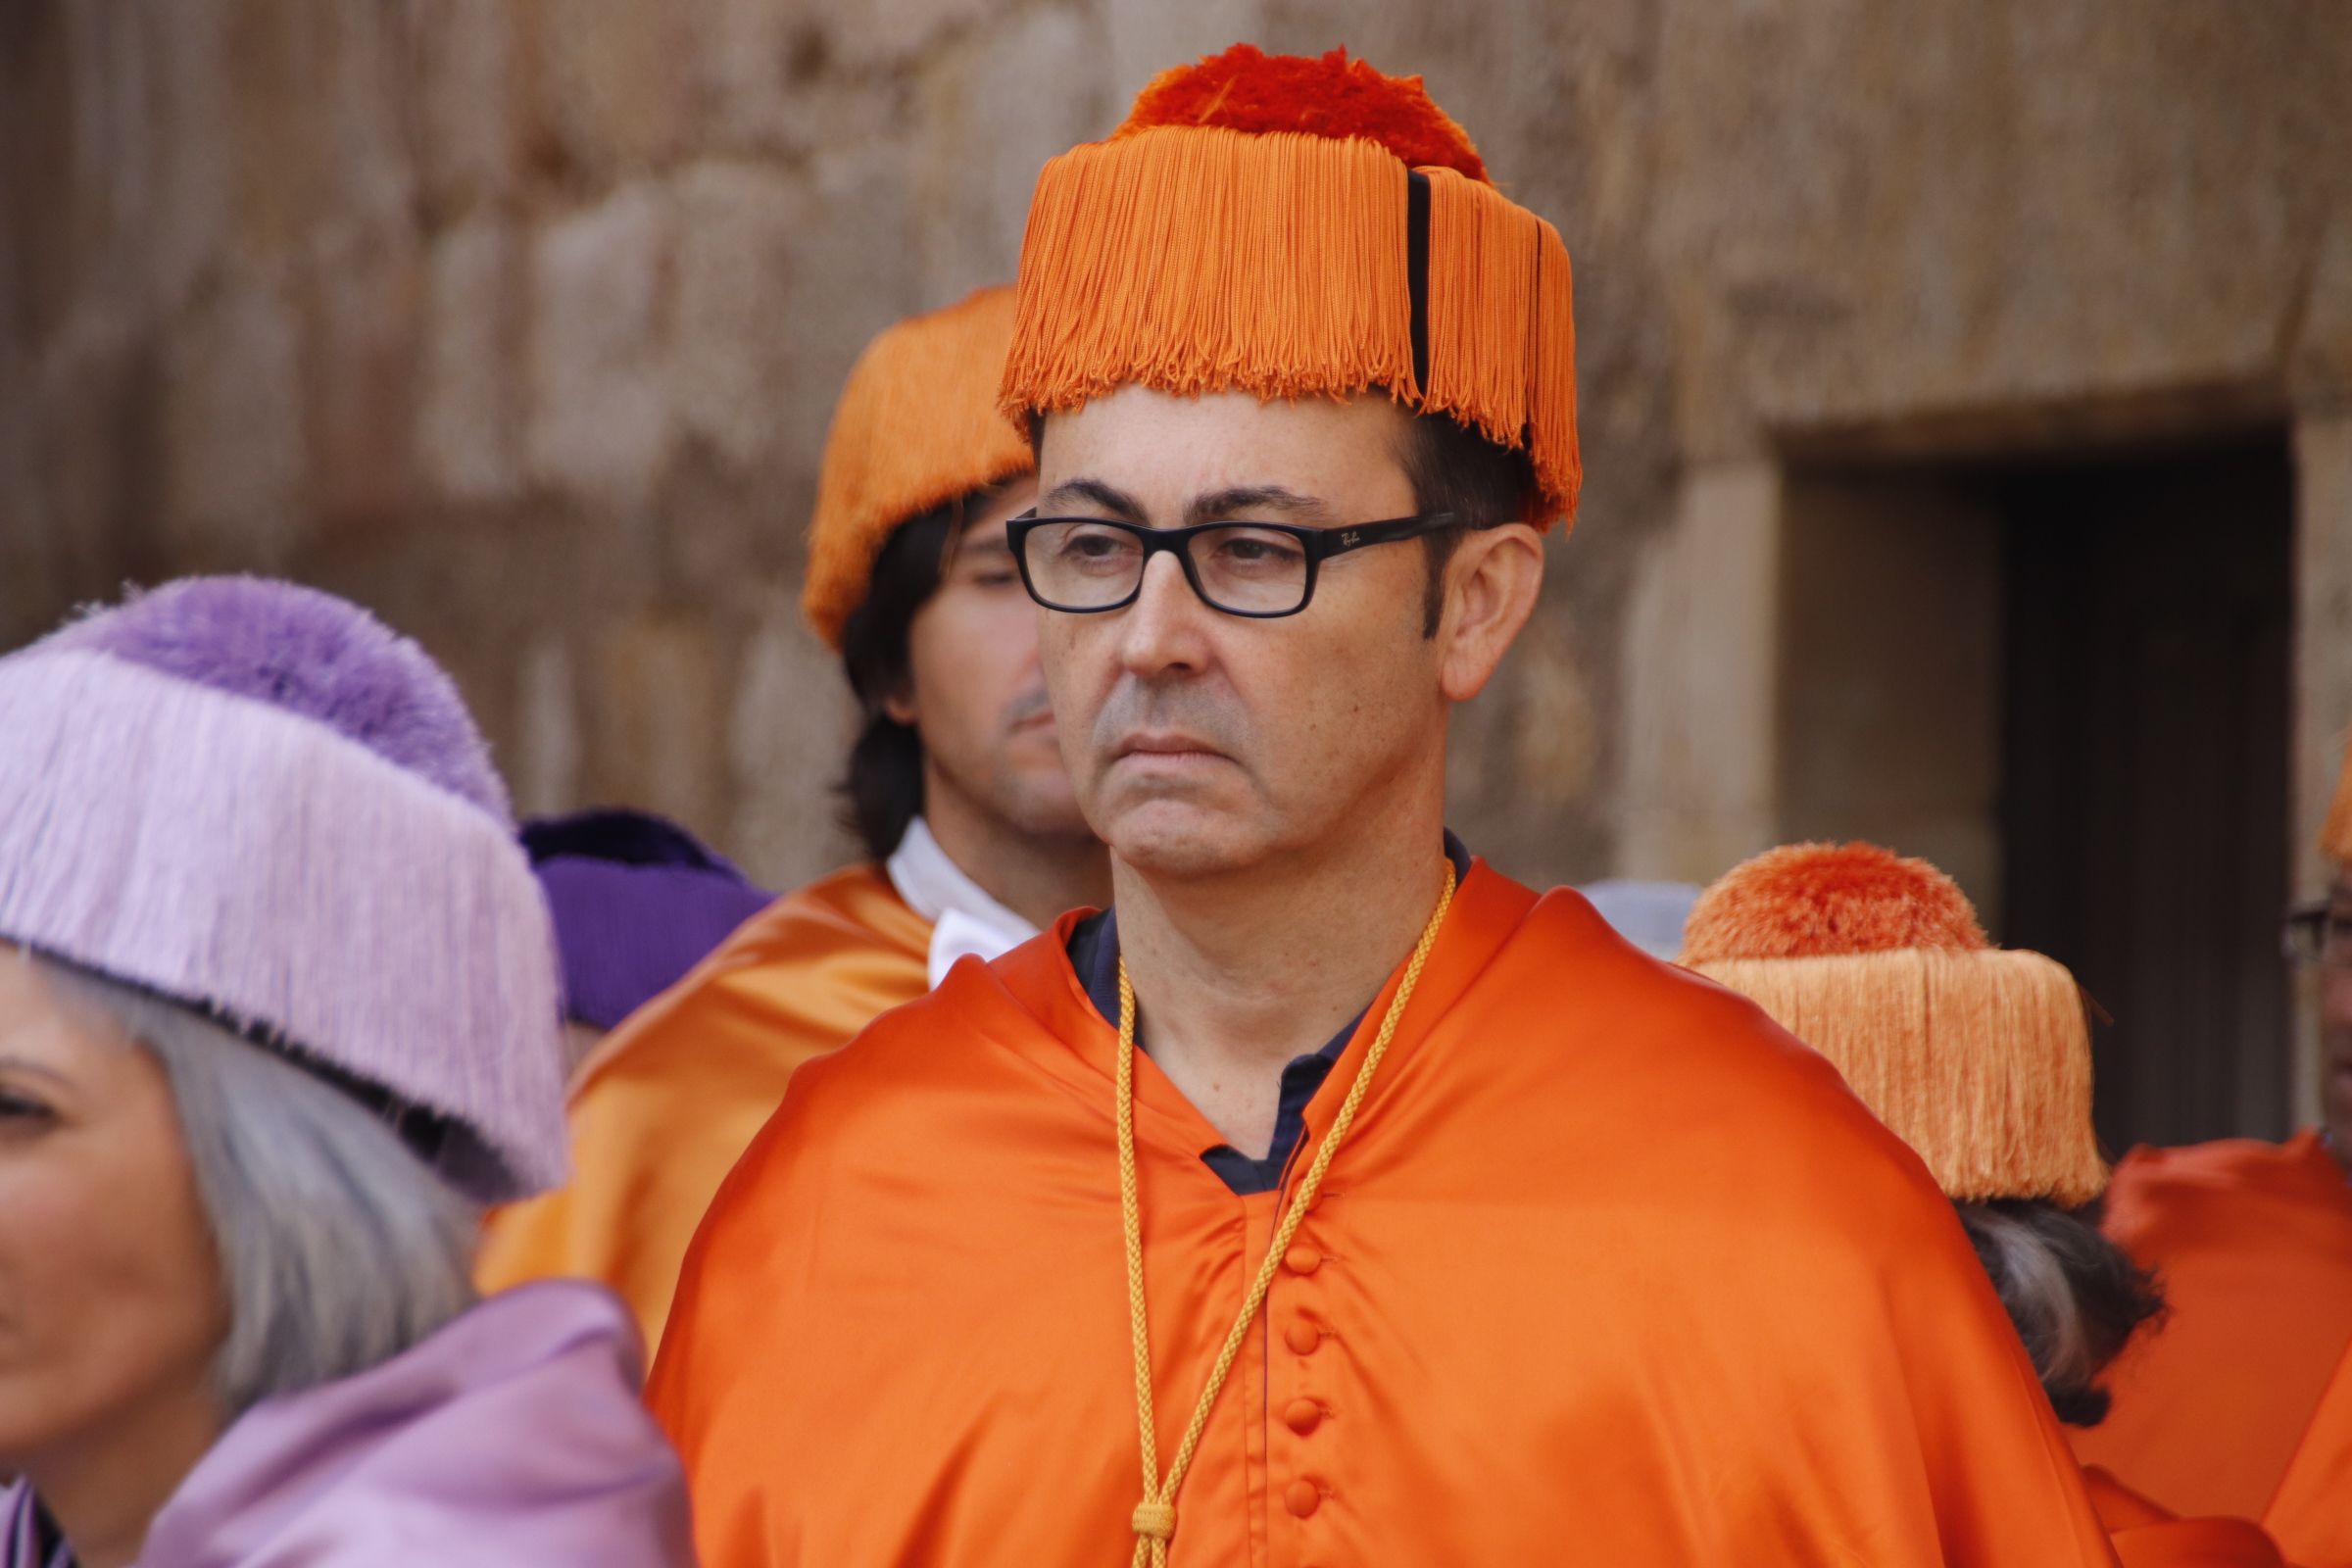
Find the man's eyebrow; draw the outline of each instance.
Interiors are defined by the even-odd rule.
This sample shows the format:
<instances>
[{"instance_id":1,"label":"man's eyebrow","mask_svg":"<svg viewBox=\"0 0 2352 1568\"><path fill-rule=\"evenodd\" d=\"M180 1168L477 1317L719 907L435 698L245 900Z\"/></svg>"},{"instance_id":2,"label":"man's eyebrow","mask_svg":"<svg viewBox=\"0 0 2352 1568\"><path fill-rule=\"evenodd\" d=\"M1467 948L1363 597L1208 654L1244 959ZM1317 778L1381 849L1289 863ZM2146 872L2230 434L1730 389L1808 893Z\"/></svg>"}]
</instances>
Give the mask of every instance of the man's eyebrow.
<instances>
[{"instance_id":1,"label":"man's eyebrow","mask_svg":"<svg viewBox=\"0 0 2352 1568\"><path fill-rule=\"evenodd\" d=\"M1195 497L1186 510L1189 523L1227 520L1251 514L1280 514L1290 521L1322 525L1333 521L1334 514L1323 500L1271 484L1232 487Z\"/></svg>"},{"instance_id":2,"label":"man's eyebrow","mask_svg":"<svg viewBox=\"0 0 2352 1568\"><path fill-rule=\"evenodd\" d=\"M1141 525L1148 521L1144 510L1132 497L1102 481L1090 478L1079 478L1063 482L1041 498L1036 510L1038 515L1053 515L1073 503L1087 503L1111 516Z\"/></svg>"}]
</instances>

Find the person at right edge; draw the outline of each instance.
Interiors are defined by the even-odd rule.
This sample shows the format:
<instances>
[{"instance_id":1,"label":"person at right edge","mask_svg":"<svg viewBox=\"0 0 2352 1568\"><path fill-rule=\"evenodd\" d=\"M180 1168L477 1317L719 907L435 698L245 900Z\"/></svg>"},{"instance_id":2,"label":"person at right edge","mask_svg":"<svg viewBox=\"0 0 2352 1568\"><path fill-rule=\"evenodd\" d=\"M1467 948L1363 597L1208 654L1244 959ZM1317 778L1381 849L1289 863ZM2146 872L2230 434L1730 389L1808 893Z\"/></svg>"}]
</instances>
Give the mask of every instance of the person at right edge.
<instances>
[{"instance_id":1,"label":"person at right edge","mask_svg":"<svg viewBox=\"0 0 2352 1568\"><path fill-rule=\"evenodd\" d=\"M2118 1163L2107 1200L2106 1231L2163 1281L2171 1309L2161 1331L2143 1336L2119 1358L2111 1374L2113 1408L2100 1427L2074 1434L2078 1453L2167 1507L2183 1512L2234 1512L2261 1519L2289 1557L2306 1568L2352 1568L2352 756L2348 756L2320 848L2336 868L2327 900L2289 915L2290 950L2317 969L2323 1039L2322 1127L2304 1129L2280 1144L2237 1138L2178 1149L2133 1149Z\"/></svg>"},{"instance_id":2,"label":"person at right edge","mask_svg":"<svg viewBox=\"0 0 2352 1568\"><path fill-rule=\"evenodd\" d=\"M1734 868L1701 894L1687 922L1684 963L1748 997L1837 1066L1866 1104L1920 1154L1951 1200L2037 1370L2056 1414L2071 1431L2095 1430L2110 1405L2101 1376L2118 1352L2160 1318L2163 1303L2151 1278L2096 1228L2094 1204L2108 1178L2091 1121L2092 1067L2087 1004L2066 967L2037 953L1992 948L1961 888L1932 864L1866 844L1778 847ZM2249 1518L2180 1518L2095 1468L2085 1478L2125 1568L2278 1568L2278 1546Z\"/></svg>"},{"instance_id":3,"label":"person at right edge","mask_svg":"<svg viewBox=\"0 0 2352 1568\"><path fill-rule=\"evenodd\" d=\"M719 1193L688 1255L648 1397L687 1461L700 1548L710 1568L948 1564L2110 1564L2114 1555L2025 1351L1931 1174L1813 1054L1742 999L1639 952L1570 891L1536 894L1479 860L1445 828L1448 713L1484 687L1536 605L1547 524L1572 515L1578 484L1568 255L1552 226L1497 192L1467 136L1420 87L1345 57L1274 58L1242 46L1155 79L1118 133L1048 163L1028 219L1004 403L1037 432L1040 504L1008 531L1039 614L1041 660L1081 807L1112 853L1113 908L1069 916L995 962L960 961L936 990L803 1071Z\"/></svg>"}]
</instances>

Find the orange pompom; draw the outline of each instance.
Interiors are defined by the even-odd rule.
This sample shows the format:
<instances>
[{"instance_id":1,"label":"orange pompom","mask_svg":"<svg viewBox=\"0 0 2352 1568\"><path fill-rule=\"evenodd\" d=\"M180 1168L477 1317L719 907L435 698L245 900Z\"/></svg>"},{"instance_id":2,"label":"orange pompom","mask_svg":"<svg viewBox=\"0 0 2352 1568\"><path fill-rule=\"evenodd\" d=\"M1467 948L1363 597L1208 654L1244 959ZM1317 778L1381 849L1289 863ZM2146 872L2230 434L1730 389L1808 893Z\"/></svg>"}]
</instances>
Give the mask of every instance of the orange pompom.
<instances>
[{"instance_id":1,"label":"orange pompom","mask_svg":"<svg viewBox=\"0 0 2352 1568\"><path fill-rule=\"evenodd\" d=\"M1702 894L1686 924L1685 963L1868 954L1911 949L1975 953L1990 946L1969 900L1948 876L1924 859L1902 858L1873 844L1799 844L1771 850L1733 868Z\"/></svg>"},{"instance_id":2,"label":"orange pompom","mask_svg":"<svg viewBox=\"0 0 2352 1568\"><path fill-rule=\"evenodd\" d=\"M1335 139L1359 138L1381 144L1410 168L1446 167L1482 183L1488 180L1485 165L1466 131L1428 96L1420 76L1388 76L1340 48L1319 57L1268 55L1251 44L1238 43L1222 53L1161 73L1144 88L1114 139L1152 128L1211 126L1249 133L1295 132Z\"/></svg>"}]
</instances>

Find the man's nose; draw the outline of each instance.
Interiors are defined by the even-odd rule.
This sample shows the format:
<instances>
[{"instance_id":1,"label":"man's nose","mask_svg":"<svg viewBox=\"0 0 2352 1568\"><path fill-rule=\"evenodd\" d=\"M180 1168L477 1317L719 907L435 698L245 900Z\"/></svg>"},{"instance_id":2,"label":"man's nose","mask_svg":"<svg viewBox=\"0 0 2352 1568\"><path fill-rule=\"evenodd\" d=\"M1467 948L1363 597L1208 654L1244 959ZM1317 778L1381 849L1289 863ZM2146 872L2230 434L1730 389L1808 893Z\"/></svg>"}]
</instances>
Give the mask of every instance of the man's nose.
<instances>
[{"instance_id":1,"label":"man's nose","mask_svg":"<svg viewBox=\"0 0 2352 1568\"><path fill-rule=\"evenodd\" d=\"M1173 669L1197 669L1204 666L1207 657L1205 617L1214 613L1194 592L1175 554L1163 551L1148 560L1136 600L1123 612L1120 644L1122 666L1134 675L1152 676Z\"/></svg>"}]
</instances>

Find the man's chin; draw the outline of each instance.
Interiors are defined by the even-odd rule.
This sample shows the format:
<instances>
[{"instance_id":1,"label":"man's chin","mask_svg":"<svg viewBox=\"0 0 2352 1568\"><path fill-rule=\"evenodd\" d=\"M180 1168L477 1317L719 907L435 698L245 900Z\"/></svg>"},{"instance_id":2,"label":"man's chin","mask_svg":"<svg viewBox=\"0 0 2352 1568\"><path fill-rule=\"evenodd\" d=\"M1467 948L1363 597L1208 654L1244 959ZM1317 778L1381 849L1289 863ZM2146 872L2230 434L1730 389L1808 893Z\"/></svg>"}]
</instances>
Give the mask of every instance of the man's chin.
<instances>
[{"instance_id":1,"label":"man's chin","mask_svg":"<svg viewBox=\"0 0 2352 1568\"><path fill-rule=\"evenodd\" d=\"M1254 837L1229 813L1189 802L1162 798L1139 803L1113 812L1102 825L1103 836L1121 861L1147 876L1185 880L1245 869L1262 856Z\"/></svg>"}]
</instances>

